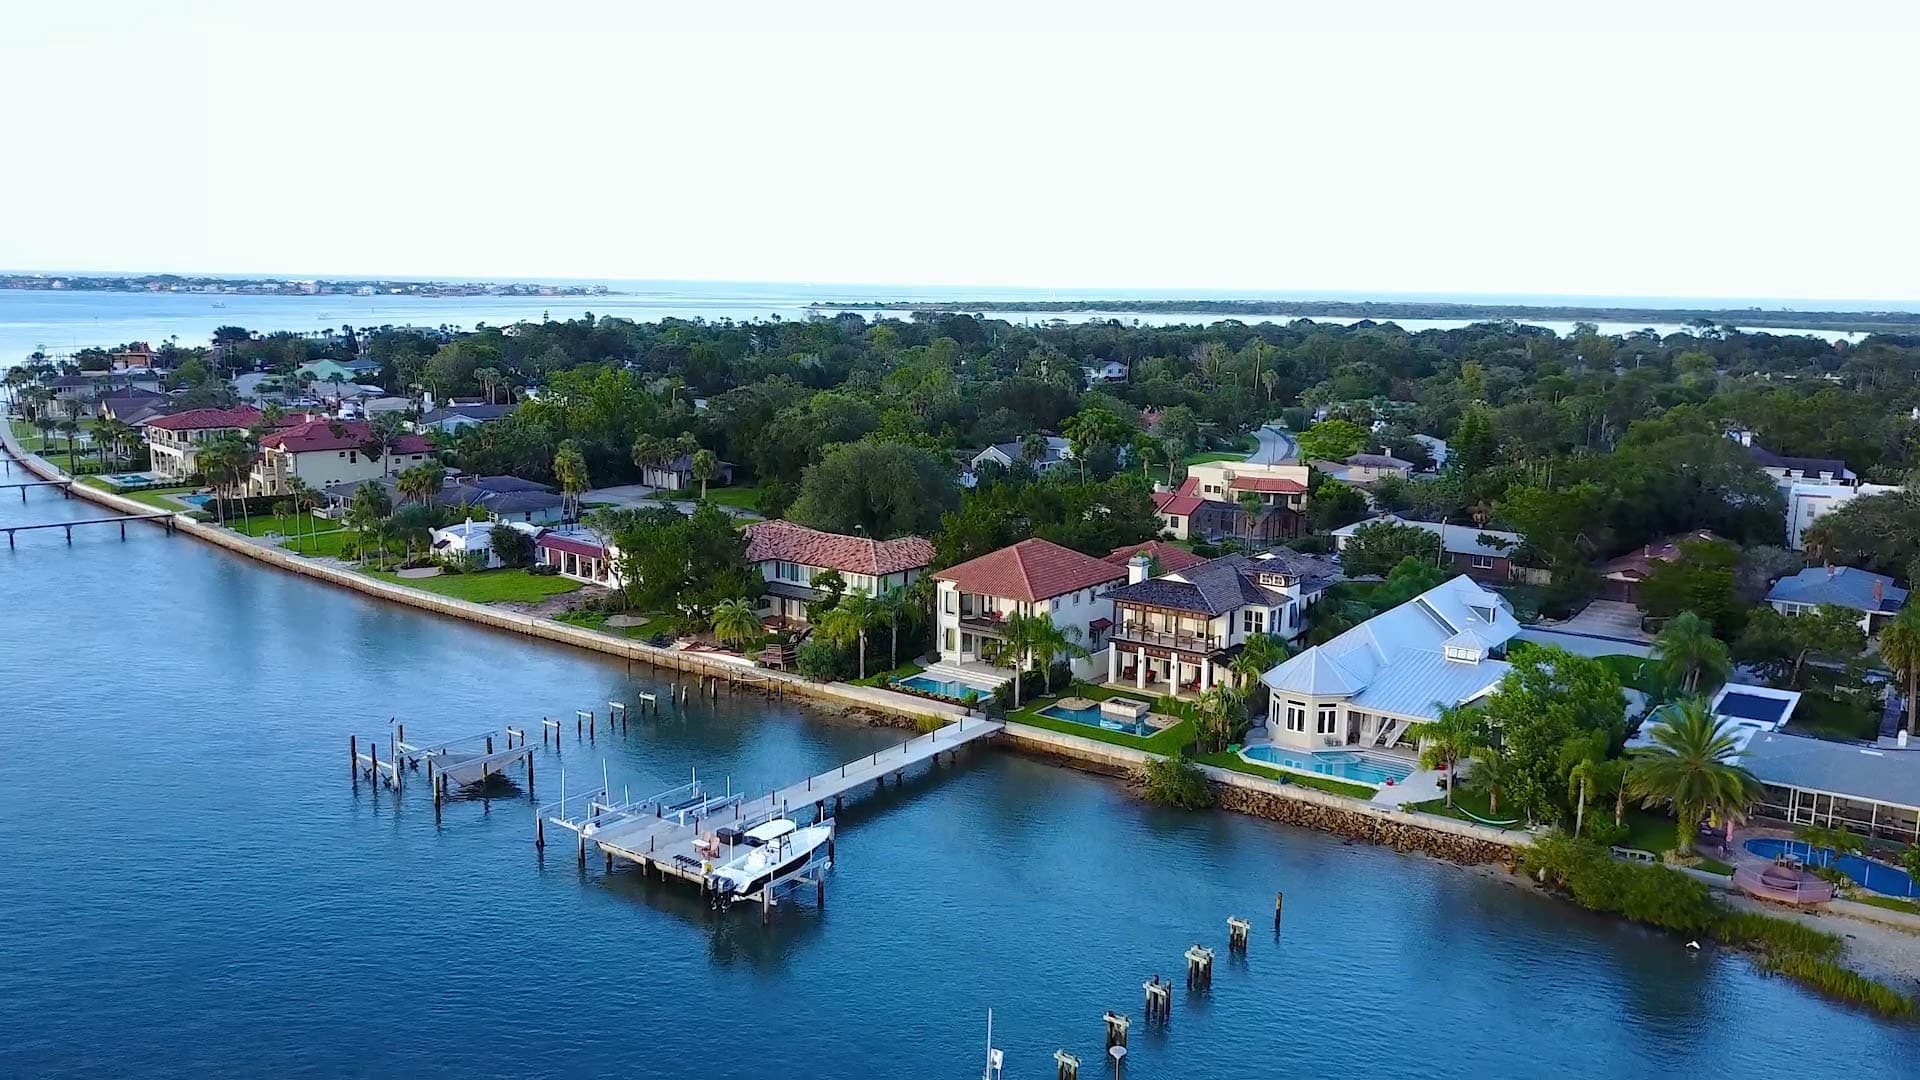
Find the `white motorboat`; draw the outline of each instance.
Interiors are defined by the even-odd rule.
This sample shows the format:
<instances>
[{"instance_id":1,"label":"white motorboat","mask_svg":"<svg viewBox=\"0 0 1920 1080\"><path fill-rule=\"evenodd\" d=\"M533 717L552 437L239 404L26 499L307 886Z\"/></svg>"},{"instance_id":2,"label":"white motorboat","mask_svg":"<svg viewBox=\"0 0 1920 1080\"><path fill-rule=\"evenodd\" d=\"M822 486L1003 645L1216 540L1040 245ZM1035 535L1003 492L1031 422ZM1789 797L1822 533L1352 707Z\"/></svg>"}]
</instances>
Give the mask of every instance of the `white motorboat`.
<instances>
[{"instance_id":1,"label":"white motorboat","mask_svg":"<svg viewBox=\"0 0 1920 1080\"><path fill-rule=\"evenodd\" d=\"M801 827L788 818L776 818L738 834L726 848L734 854L708 872L709 887L718 902L729 903L734 899L758 895L763 889L780 884L816 862L824 868L829 865L826 848L833 835L832 818L811 826Z\"/></svg>"}]
</instances>

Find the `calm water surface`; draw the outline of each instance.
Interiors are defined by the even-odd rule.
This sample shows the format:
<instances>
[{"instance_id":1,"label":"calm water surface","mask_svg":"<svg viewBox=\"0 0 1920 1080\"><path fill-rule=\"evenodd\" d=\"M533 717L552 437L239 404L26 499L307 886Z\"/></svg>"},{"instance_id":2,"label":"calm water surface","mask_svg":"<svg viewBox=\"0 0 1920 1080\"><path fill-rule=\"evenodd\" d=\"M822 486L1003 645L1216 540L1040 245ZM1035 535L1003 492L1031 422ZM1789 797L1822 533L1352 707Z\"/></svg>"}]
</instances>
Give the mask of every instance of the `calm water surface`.
<instances>
[{"instance_id":1,"label":"calm water surface","mask_svg":"<svg viewBox=\"0 0 1920 1080\"><path fill-rule=\"evenodd\" d=\"M1177 997L1169 1030L1135 1033L1134 1077L1637 1077L1762 1075L1787 1063L1796 1075L1912 1078L1920 1037L1756 974L1745 960L1597 918L1459 868L1242 817L1167 813L1137 803L1118 784L993 751L850 806L824 911L806 895L763 928L753 908L715 916L684 888L577 869L567 848L537 857L525 800L453 805L436 828L424 783L400 797L348 784L346 734L382 734L395 716L421 741L562 715L662 685L651 671L383 605L145 529L26 537L0 563L0 1012L7 1022L4 1076L351 1076L976 1077L988 1006L1011 1077L1052 1077L1056 1047L1099 1058L1103 1008L1140 1014L1140 983L1155 971L1178 977L1181 951L1196 940L1223 948L1211 998ZM792 705L722 697L539 760L543 795L555 795L560 768L646 789L679 782L691 767L757 787L822 769L899 737ZM99 515L98 508L37 493L24 505L0 496L0 524ZM1224 918L1254 915L1256 936L1244 962L1224 955ZM1286 932L1277 941L1262 920L1276 888L1287 891Z\"/></svg>"}]
</instances>

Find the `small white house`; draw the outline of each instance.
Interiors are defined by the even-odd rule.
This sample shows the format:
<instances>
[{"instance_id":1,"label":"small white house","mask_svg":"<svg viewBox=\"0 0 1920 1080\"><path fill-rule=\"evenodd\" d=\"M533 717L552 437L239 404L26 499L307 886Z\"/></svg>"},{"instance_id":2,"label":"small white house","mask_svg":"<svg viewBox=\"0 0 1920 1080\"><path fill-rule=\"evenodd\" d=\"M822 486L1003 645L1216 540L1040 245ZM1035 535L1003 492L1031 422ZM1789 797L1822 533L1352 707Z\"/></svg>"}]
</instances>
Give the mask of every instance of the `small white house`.
<instances>
[{"instance_id":1,"label":"small white house","mask_svg":"<svg viewBox=\"0 0 1920 1080\"><path fill-rule=\"evenodd\" d=\"M492 533L497 526L494 522L482 520L464 522L431 531L431 547L436 558L446 561L459 561L472 554L486 553L485 569L497 568L503 564L492 549Z\"/></svg>"}]
</instances>

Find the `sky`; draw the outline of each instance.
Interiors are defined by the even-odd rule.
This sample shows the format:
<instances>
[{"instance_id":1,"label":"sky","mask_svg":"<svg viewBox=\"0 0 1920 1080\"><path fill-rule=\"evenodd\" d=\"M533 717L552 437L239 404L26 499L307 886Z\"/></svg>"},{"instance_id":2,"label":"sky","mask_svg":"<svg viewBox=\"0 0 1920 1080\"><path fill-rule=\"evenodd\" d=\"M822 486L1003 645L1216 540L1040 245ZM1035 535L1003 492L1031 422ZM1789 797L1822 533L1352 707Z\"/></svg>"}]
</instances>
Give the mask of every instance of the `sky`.
<instances>
[{"instance_id":1,"label":"sky","mask_svg":"<svg viewBox=\"0 0 1920 1080\"><path fill-rule=\"evenodd\" d=\"M1583 2L1107 3L653 2L218 2L66 0L0 10L0 112L8 136L0 182L0 268L516 278L649 278L1028 287L1913 300L1920 297L1920 144L1913 122L1920 4Z\"/></svg>"}]
</instances>

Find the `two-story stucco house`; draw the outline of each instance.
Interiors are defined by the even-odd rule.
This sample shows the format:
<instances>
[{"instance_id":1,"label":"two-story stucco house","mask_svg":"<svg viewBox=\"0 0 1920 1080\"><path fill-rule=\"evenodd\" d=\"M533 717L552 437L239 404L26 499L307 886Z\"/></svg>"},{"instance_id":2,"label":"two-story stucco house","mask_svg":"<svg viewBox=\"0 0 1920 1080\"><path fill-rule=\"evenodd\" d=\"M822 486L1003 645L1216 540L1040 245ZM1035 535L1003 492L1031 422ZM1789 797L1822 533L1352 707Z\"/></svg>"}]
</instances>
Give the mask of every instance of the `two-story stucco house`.
<instances>
[{"instance_id":1,"label":"two-story stucco house","mask_svg":"<svg viewBox=\"0 0 1920 1080\"><path fill-rule=\"evenodd\" d=\"M372 440L372 428L367 422L315 418L264 436L249 482L252 495L276 495L286 493L290 479L298 477L316 492L338 484L393 475L429 460L432 451L426 436L402 435L377 457L369 457L365 448Z\"/></svg>"},{"instance_id":2,"label":"two-story stucco house","mask_svg":"<svg viewBox=\"0 0 1920 1080\"><path fill-rule=\"evenodd\" d=\"M1201 694L1227 676L1226 666L1250 635L1269 634L1290 640L1304 631L1304 613L1340 575L1329 561L1283 549L1259 555L1231 554L1149 578L1149 555L1137 554L1128 561L1129 581L1109 594L1114 610L1107 669L1109 682L1167 694Z\"/></svg>"},{"instance_id":3,"label":"two-story stucco house","mask_svg":"<svg viewBox=\"0 0 1920 1080\"><path fill-rule=\"evenodd\" d=\"M1505 598L1460 575L1272 668L1261 677L1270 692L1266 736L1277 746L1305 750L1395 746L1411 725L1437 720L1441 709L1474 701L1493 691L1510 668L1503 658L1505 645L1521 629Z\"/></svg>"},{"instance_id":4,"label":"two-story stucco house","mask_svg":"<svg viewBox=\"0 0 1920 1080\"><path fill-rule=\"evenodd\" d=\"M213 408L195 409L152 417L145 424L152 471L168 480L179 481L198 473L197 450L203 445L224 435L245 435L250 429L263 423L263 415L260 410L245 405L224 409Z\"/></svg>"},{"instance_id":5,"label":"two-story stucco house","mask_svg":"<svg viewBox=\"0 0 1920 1080\"><path fill-rule=\"evenodd\" d=\"M747 561L767 582L760 603L763 618L805 625L808 607L826 594L812 586L815 577L830 570L841 574L847 593L875 596L917 580L934 557L933 544L922 537L910 536L884 541L821 531L780 519L753 523L744 530L748 540Z\"/></svg>"},{"instance_id":6,"label":"two-story stucco house","mask_svg":"<svg viewBox=\"0 0 1920 1080\"><path fill-rule=\"evenodd\" d=\"M1112 605L1108 594L1127 577L1129 569L1035 537L943 570L936 572L936 636L942 664L982 674L982 666L997 668L1002 625L1009 615L1049 616L1056 627L1078 632L1080 646L1096 653L1106 645L1106 631L1112 626ZM998 678L1011 679L1010 661Z\"/></svg>"},{"instance_id":7,"label":"two-story stucco house","mask_svg":"<svg viewBox=\"0 0 1920 1080\"><path fill-rule=\"evenodd\" d=\"M1267 540L1299 535L1305 531L1304 513L1310 472L1307 466L1298 462L1264 463L1226 461L1189 465L1188 477L1177 491L1156 493L1156 509L1166 533L1177 539L1237 537Z\"/></svg>"}]
</instances>

